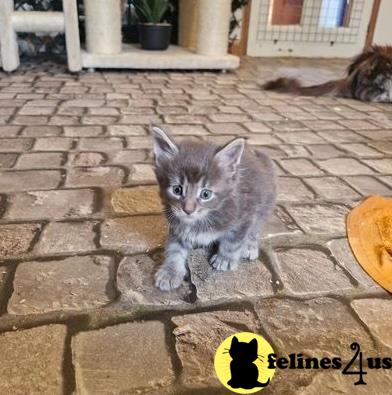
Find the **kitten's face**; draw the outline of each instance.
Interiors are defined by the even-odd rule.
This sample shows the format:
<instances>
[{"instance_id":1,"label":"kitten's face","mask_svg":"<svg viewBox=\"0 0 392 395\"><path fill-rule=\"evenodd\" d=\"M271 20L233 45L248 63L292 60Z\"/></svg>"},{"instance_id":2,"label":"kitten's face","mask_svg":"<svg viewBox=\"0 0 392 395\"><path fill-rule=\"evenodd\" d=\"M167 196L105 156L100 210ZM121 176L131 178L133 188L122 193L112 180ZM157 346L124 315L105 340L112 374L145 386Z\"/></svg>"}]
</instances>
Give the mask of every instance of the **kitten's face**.
<instances>
[{"instance_id":1,"label":"kitten's face","mask_svg":"<svg viewBox=\"0 0 392 395\"><path fill-rule=\"evenodd\" d=\"M188 223L203 220L207 222L209 214L218 210L227 196L233 192L235 174L243 151L244 143L242 139L238 139L221 149L206 143L188 141L177 145L161 128L153 127L154 143L155 169L161 192L162 199L167 209L168 220L175 218L183 222Z\"/></svg>"},{"instance_id":2,"label":"kitten's face","mask_svg":"<svg viewBox=\"0 0 392 395\"><path fill-rule=\"evenodd\" d=\"M219 209L222 198L225 192L227 193L227 185L223 184L217 172L218 178L214 175L202 174L198 174L194 178L191 170L186 168L180 169L177 167L172 167L170 174L166 179L164 183L164 201L170 205L172 213L178 218L184 221L191 222L201 219L207 216L211 210Z\"/></svg>"}]
</instances>

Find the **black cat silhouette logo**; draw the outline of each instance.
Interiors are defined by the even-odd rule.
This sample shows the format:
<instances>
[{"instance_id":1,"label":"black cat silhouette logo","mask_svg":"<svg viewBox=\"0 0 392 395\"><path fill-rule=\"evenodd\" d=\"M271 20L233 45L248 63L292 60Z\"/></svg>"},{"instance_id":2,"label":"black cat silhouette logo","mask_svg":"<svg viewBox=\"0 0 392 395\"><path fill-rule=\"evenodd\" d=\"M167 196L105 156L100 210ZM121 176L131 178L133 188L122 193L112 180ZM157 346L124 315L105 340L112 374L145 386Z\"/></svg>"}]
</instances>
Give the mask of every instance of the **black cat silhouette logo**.
<instances>
[{"instance_id":1,"label":"black cat silhouette logo","mask_svg":"<svg viewBox=\"0 0 392 395\"><path fill-rule=\"evenodd\" d=\"M268 386L274 374L275 369L268 369L267 355L275 352L269 343L262 337L256 334L248 332L241 332L226 338L219 347L215 355L215 368L218 378L225 387L234 392L241 394L248 394L257 392Z\"/></svg>"}]
</instances>

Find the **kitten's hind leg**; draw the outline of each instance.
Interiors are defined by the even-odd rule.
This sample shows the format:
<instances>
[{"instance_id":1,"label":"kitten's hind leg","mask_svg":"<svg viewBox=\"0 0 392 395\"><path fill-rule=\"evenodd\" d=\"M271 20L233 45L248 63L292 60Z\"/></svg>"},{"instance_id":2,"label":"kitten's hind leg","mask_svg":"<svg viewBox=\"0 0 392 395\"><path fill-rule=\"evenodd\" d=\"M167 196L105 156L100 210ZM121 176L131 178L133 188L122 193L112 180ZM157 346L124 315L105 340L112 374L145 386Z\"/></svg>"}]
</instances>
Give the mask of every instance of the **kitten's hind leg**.
<instances>
[{"instance_id":1,"label":"kitten's hind leg","mask_svg":"<svg viewBox=\"0 0 392 395\"><path fill-rule=\"evenodd\" d=\"M250 229L244 242L241 253L241 258L247 260L253 261L258 259L259 255L259 242L263 221L259 218L253 225Z\"/></svg>"},{"instance_id":2,"label":"kitten's hind leg","mask_svg":"<svg viewBox=\"0 0 392 395\"><path fill-rule=\"evenodd\" d=\"M254 223L252 225L249 230L242 249L241 254L241 258L252 261L258 259L259 255L259 245L261 233L264 226L269 217L270 213L269 211L264 211L259 217L254 219Z\"/></svg>"},{"instance_id":3,"label":"kitten's hind leg","mask_svg":"<svg viewBox=\"0 0 392 395\"><path fill-rule=\"evenodd\" d=\"M215 269L220 271L235 270L240 262L241 256L242 247L244 243L244 236L242 231L236 231L232 230L226 234L223 238L219 240L219 245L218 250L216 254L212 256L210 262Z\"/></svg>"},{"instance_id":4,"label":"kitten's hind leg","mask_svg":"<svg viewBox=\"0 0 392 395\"><path fill-rule=\"evenodd\" d=\"M259 249L258 240L254 240L248 239L242 249L241 254L241 259L243 259L253 261L258 259L259 255Z\"/></svg>"},{"instance_id":5,"label":"kitten's hind leg","mask_svg":"<svg viewBox=\"0 0 392 395\"><path fill-rule=\"evenodd\" d=\"M167 244L165 253L166 255L165 261L155 274L155 286L163 291L169 291L178 288L182 283L187 273L186 262L188 250L177 241L172 239L170 239Z\"/></svg>"}]
</instances>

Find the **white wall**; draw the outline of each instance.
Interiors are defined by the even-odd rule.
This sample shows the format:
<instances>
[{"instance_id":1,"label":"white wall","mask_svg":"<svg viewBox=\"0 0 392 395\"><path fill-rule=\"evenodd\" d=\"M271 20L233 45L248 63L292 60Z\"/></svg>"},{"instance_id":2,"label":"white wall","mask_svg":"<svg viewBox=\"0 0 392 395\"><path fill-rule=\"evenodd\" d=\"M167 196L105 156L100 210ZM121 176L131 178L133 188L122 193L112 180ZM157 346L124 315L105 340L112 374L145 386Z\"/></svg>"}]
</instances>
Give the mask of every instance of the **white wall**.
<instances>
[{"instance_id":1,"label":"white wall","mask_svg":"<svg viewBox=\"0 0 392 395\"><path fill-rule=\"evenodd\" d=\"M392 45L392 0L381 0L381 3L377 21L374 35L373 44L385 45L387 44Z\"/></svg>"}]
</instances>

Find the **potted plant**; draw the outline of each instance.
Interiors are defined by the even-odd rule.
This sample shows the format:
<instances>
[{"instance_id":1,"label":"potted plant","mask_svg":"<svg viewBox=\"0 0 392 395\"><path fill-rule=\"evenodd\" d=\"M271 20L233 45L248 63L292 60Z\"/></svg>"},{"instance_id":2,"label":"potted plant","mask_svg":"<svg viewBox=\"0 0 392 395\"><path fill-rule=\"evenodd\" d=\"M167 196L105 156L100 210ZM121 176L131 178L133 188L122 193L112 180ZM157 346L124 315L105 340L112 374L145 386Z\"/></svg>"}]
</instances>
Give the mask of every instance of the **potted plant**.
<instances>
[{"instance_id":1,"label":"potted plant","mask_svg":"<svg viewBox=\"0 0 392 395\"><path fill-rule=\"evenodd\" d=\"M139 40L143 49L150 50L166 50L170 44L172 25L165 21L166 15L171 8L171 4L169 0L133 0L135 11L139 21Z\"/></svg>"}]
</instances>

